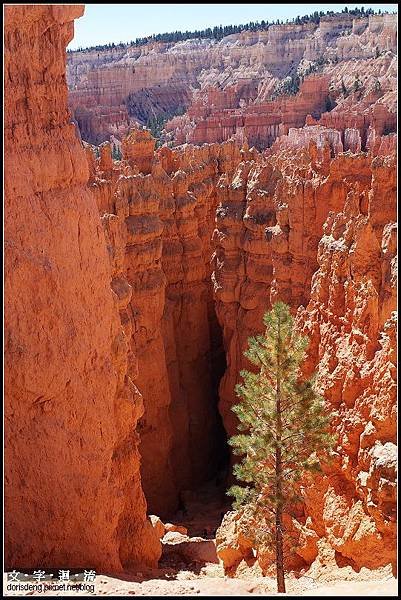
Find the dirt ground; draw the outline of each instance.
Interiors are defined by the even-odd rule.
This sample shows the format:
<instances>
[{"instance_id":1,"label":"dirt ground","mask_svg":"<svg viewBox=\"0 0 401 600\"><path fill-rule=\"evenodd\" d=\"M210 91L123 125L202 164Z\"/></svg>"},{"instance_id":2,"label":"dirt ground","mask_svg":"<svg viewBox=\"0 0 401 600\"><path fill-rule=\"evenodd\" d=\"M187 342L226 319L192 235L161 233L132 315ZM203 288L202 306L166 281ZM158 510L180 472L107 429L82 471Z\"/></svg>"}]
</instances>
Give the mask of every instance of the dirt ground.
<instances>
[{"instance_id":1,"label":"dirt ground","mask_svg":"<svg viewBox=\"0 0 401 600\"><path fill-rule=\"evenodd\" d=\"M257 577L231 578L225 577L221 565L207 564L198 572L165 568L139 574L129 573L117 576L105 575L97 575L93 593L80 591L71 593L53 591L41 592L28 592L23 595L39 595L50 596L54 595L101 596L127 596L131 595L150 596L229 596L264 595L271 596L278 595L275 590L275 579L266 577ZM314 580L306 576L297 579L289 577L287 581L287 596L397 596L397 581L387 570L361 572L351 576L347 568L332 573L330 578L326 576L324 581ZM6 595L21 597L21 593L6 591Z\"/></svg>"},{"instance_id":2,"label":"dirt ground","mask_svg":"<svg viewBox=\"0 0 401 600\"><path fill-rule=\"evenodd\" d=\"M7 591L7 583L4 579L4 589L7 596L37 595L54 596L128 596L132 595L145 596L241 596L251 595L274 596L284 594L277 594L275 577L263 577L257 563L253 567L240 569L235 578L225 576L222 564L210 562L191 562L178 554L168 552L164 544L164 551L158 569L120 574L97 574L92 591L37 591L19 592ZM363 568L357 574L351 567L322 569L320 565L314 563L306 573L299 577L289 574L286 579L287 596L397 596L397 580L393 577L390 565L374 572ZM183 525L187 528L189 538L208 540L214 540L215 531L220 524L224 512L230 508L227 504L227 497L213 486L208 485L187 501L185 513L178 513L171 519L172 523Z\"/></svg>"}]
</instances>

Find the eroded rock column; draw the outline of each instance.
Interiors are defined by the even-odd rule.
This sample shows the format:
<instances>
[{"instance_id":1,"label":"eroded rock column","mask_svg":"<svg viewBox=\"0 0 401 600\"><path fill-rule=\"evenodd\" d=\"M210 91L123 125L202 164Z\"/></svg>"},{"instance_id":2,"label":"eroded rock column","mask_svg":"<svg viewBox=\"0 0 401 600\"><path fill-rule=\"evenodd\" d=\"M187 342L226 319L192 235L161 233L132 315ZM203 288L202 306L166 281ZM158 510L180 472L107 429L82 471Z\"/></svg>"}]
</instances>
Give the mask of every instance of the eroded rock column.
<instances>
[{"instance_id":1,"label":"eroded rock column","mask_svg":"<svg viewBox=\"0 0 401 600\"><path fill-rule=\"evenodd\" d=\"M127 373L127 338L118 315L118 302L110 287L113 274L106 247L106 241L94 197L87 188L89 172L84 152L67 109L67 88L65 78L66 46L73 36L73 19L83 14L83 6L7 6L5 12L5 376L6 469L5 474L6 568L81 567L112 571L135 565L155 565L160 554L160 545L146 516L146 505L140 483L138 445L135 428L142 411L142 399Z\"/></svg>"}]
</instances>

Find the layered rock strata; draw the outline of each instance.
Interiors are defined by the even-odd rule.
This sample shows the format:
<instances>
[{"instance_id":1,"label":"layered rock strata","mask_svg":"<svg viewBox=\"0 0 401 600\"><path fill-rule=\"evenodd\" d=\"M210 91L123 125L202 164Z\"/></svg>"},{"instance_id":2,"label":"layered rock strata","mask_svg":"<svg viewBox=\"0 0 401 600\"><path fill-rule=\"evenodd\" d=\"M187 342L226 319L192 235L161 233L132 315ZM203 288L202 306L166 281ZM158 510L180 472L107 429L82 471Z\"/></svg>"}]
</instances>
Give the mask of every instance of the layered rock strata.
<instances>
[{"instance_id":1,"label":"layered rock strata","mask_svg":"<svg viewBox=\"0 0 401 600\"><path fill-rule=\"evenodd\" d=\"M216 83L205 67L204 49L212 46L212 69L220 65L224 43L229 57L227 71L217 76L225 93L208 92L219 110L257 111L292 61L315 60L323 45L334 56L323 75L304 80L303 94L311 81L352 85L355 63L366 66L368 83L350 93L329 92L337 107L321 116L324 94L302 103L302 95L276 101L275 107L292 107L262 133L271 149L263 154L234 142L154 151L154 142L145 131L134 131L122 143L124 160L113 163L110 144L103 145L96 160L89 146L84 150L68 114L64 50L72 34L72 21L83 9L72 6L6 8L6 184L6 459L7 563L12 567L78 566L115 570L141 564L155 564L161 548L147 518L140 477L152 512L164 516L178 507L180 493L195 487L215 473L223 439L216 410L218 384L221 374L219 409L228 435L237 429L231 409L240 368L249 367L243 356L248 336L260 331L263 312L278 298L290 303L298 326L312 341L304 371L318 370L318 386L332 412L332 428L338 439L334 463L303 490L303 504L286 520L300 541L292 566L301 569L315 562L373 568L395 561L395 306L396 246L395 241L394 24L392 16L364 19L323 19L319 25L270 27L268 32L234 35L223 43L191 42L163 46L163 63L174 83L188 84L187 64L195 64L190 85ZM140 90L158 86L167 75L158 69L160 45L142 48L71 57L70 81L89 102L78 100L82 109L99 104L120 112L121 100L132 91L144 111ZM241 532L238 515L229 515L218 535L221 556L233 568L252 553L252 544ZM272 76L256 86L251 66L263 61ZM269 551L259 546L256 556L265 571L272 562ZM249 70L247 82L237 83L244 66ZM199 100L200 119L208 119L207 110ZM241 127L234 132L241 144L245 137ZM117 72L109 58L122 62ZM141 474L136 423L140 434ZM314 114L309 101L320 103ZM138 78L132 90L132 68ZM47 534L38 544L37 531ZM370 87L376 76L381 86Z\"/></svg>"},{"instance_id":2,"label":"layered rock strata","mask_svg":"<svg viewBox=\"0 0 401 600\"><path fill-rule=\"evenodd\" d=\"M361 116L369 106L377 103L389 107L395 118L396 104L394 91L397 77L396 60L397 16L393 14L354 18L347 13L321 17L319 23L271 25L266 30L241 32L227 36L218 41L213 39L192 39L174 43L150 43L140 46L71 52L68 56L68 82L70 90L70 103L85 139L94 144L126 133L122 124L126 119L146 123L149 117L179 114L185 111L183 116L172 118L166 125L166 138L175 144L190 142L195 144L221 142L234 136L242 143L246 137L249 143L263 148L270 146L275 139L290 128L303 126L307 113L319 118L337 108L336 119L341 121L344 114L351 113L346 120L358 120L360 130L370 126L369 115ZM297 94L297 78L305 80Z\"/></svg>"},{"instance_id":3,"label":"layered rock strata","mask_svg":"<svg viewBox=\"0 0 401 600\"><path fill-rule=\"evenodd\" d=\"M310 303L297 314L298 324L311 340L311 349L306 370L318 364L318 384L332 408L332 426L338 436L334 465L317 481L312 494L305 490L306 509L313 523L323 524L330 546L352 565L374 568L391 562L395 570L396 524L396 275L397 264L396 249L395 164L394 157L374 158L370 166L369 186L354 185L347 194L343 209L337 214L329 214L318 250L318 271L313 275ZM316 504L317 494L324 498L324 503Z\"/></svg>"},{"instance_id":4,"label":"layered rock strata","mask_svg":"<svg viewBox=\"0 0 401 600\"><path fill-rule=\"evenodd\" d=\"M129 324L125 316L130 290L122 275L118 256L110 264L105 237L94 197L87 188L89 173L85 154L67 109L67 88L65 80L65 49L73 35L73 20L84 13L81 5L7 6L5 10L5 406L5 561L8 569L59 567L91 568L116 572L127 567L156 564L161 551L158 539L146 517L146 504L140 483L138 441L135 426L143 411L141 396L132 380L127 359ZM107 216L104 220L108 241L115 235L115 221Z\"/></svg>"},{"instance_id":5,"label":"layered rock strata","mask_svg":"<svg viewBox=\"0 0 401 600\"><path fill-rule=\"evenodd\" d=\"M120 249L124 243L124 272L132 292L128 306L128 318L131 322L131 340L135 355L139 357L137 382L144 399L145 413L139 424L141 438L142 480L150 510L166 517L178 507L180 492L195 487L212 476L220 466L220 448L222 433L217 410L217 386L224 367L224 357L220 330L216 319L211 284L211 241L216 205L215 185L222 172L232 173L243 155L233 143L172 151L166 147L154 153L154 140L144 131L134 129L122 144L124 161L112 164L110 147L106 142L101 148L101 155L96 162L88 147L91 170L91 189L96 197L102 219L116 219L125 229L125 242L120 235L111 246Z\"/></svg>"},{"instance_id":6,"label":"layered rock strata","mask_svg":"<svg viewBox=\"0 0 401 600\"><path fill-rule=\"evenodd\" d=\"M333 464L318 478L303 487L304 506L290 517L286 526L296 533L300 543L290 566L297 569L310 565L315 559L335 565L374 568L391 563L395 569L396 519L396 376L395 367L396 287L396 207L395 156L341 153L331 159L333 150L327 139L320 149L312 140L308 150L295 148L273 153L261 162L242 162L231 180L223 177L218 186L220 201L217 211L214 239L216 244L214 279L218 316L223 328L228 367L220 386L220 409L229 435L235 431L236 423L230 409L237 400L233 391L240 369L251 367L243 356L248 336L262 331L262 315L275 299L281 299L288 303L296 314L297 327L310 337L310 347L305 372L318 371L317 385L330 408L332 429L338 439ZM230 572L248 555L253 542L246 539L235 517L227 520L219 533L221 556ZM267 570L272 561L271 553L262 547L258 549L258 561Z\"/></svg>"},{"instance_id":7,"label":"layered rock strata","mask_svg":"<svg viewBox=\"0 0 401 600\"><path fill-rule=\"evenodd\" d=\"M132 339L139 360L140 384L146 411L141 423L142 477L152 510L166 513L176 507L179 491L194 487L213 473L205 464L217 456L213 440L217 430L211 401L214 356L213 345L221 327L227 366L219 390L219 408L227 435L233 435L237 427L231 407L237 401L233 390L240 370L250 366L243 356L248 337L261 330L263 312L278 298L292 306L297 325L312 339L305 371L318 370L318 385L332 411L332 428L339 440L332 468L304 489L304 505L287 522L300 542L290 567L300 569L331 555L332 563L372 568L393 562L395 546L395 371L394 360L395 262L395 156L345 152L335 130L310 125L284 138L283 150L277 142L267 157L231 143L173 150L164 148L150 154L151 139L143 132L134 132L123 143L127 159L110 167L102 152L93 181L101 212L122 212L129 234L124 265L134 292L130 303L134 325ZM221 559L235 563L248 555L252 546L236 524L230 544L223 526L220 533ZM258 548L258 559L264 570L269 568L272 556L263 548Z\"/></svg>"}]
</instances>

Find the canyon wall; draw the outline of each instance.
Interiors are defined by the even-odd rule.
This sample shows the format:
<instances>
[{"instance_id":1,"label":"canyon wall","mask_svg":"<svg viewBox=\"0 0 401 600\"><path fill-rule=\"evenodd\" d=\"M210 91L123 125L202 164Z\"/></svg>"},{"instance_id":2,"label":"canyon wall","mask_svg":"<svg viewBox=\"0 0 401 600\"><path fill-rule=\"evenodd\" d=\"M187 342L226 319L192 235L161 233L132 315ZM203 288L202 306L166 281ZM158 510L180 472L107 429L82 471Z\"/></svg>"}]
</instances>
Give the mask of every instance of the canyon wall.
<instances>
[{"instance_id":1,"label":"canyon wall","mask_svg":"<svg viewBox=\"0 0 401 600\"><path fill-rule=\"evenodd\" d=\"M113 570L156 562L161 550L146 516L146 501L151 512L166 516L177 508L187 493L214 475L223 466L224 434L216 403L228 436L237 428L231 408L240 369L249 366L243 356L248 337L262 330L262 315L277 298L290 304L298 326L311 340L305 372L317 369L319 388L330 408L337 447L332 467L303 488L303 504L288 520L300 541L292 567L332 564L374 568L395 561L395 346L396 218L394 17L325 19L316 25L270 27L268 32L237 34L219 42L195 41L70 55L68 74L72 106L86 115L88 135L121 134L123 160L113 162L110 143L102 145L97 160L90 145L82 144L68 114L64 51L82 8L73 6L6 7L5 53L6 113L5 117L6 425L6 561L13 568L69 566ZM148 132L130 128L131 118L122 102L128 94L143 113L160 93L165 109L172 90L188 84L188 70L200 94L174 130L185 142L202 121L212 117L201 97L212 98L218 111L234 111L236 141L158 149ZM267 100L276 82L284 77L292 61L315 60L324 45L333 59L323 73L306 78L298 95ZM234 569L249 551L235 516L230 512L218 534L218 551L227 569ZM349 87L363 64L370 82L379 76L380 89L356 89L351 93L329 92L333 79ZM248 146L241 122L246 118L257 140L270 148L262 153ZM270 553L260 546L256 555L263 569L269 568ZM262 63L269 70L261 85L253 80ZM325 112L326 91L338 106ZM228 69L218 71L224 55Z\"/></svg>"},{"instance_id":2,"label":"canyon wall","mask_svg":"<svg viewBox=\"0 0 401 600\"><path fill-rule=\"evenodd\" d=\"M208 145L173 151L165 147L154 153L154 141L147 132L135 130L122 142L124 161L112 163L109 143L102 144L100 157L96 161L89 146L87 150L92 173L90 186L96 198L102 219L111 218L120 224L124 234L115 236L111 244L113 254L123 252L124 268L119 280L125 276L132 290L127 309L127 318L131 324L131 341L134 354L139 358L137 383L144 400L145 413L139 424L142 481L150 511L163 516L169 516L180 504L180 493L195 488L212 477L224 464L224 433L217 410L218 384L225 365L220 329L216 319L211 282L212 233L216 208L216 183L223 171L231 174L244 155L235 144Z\"/></svg>"},{"instance_id":3,"label":"canyon wall","mask_svg":"<svg viewBox=\"0 0 401 600\"><path fill-rule=\"evenodd\" d=\"M382 156L336 152L328 139L319 147L312 135L308 146L279 148L261 161L241 163L232 178L222 178L218 186L220 201L216 214L214 283L219 321L223 328L228 367L220 385L220 409L228 434L233 434L237 425L231 407L237 400L234 390L240 369L252 367L243 355L249 336L263 331L262 315L276 299L284 300L292 307L298 329L310 337L310 345L305 372L310 374L317 369L317 385L330 410L332 430L337 439L333 463L322 474L302 486L303 507L296 507L285 526L297 536L298 546L288 564L289 568L304 568L316 560L315 568L344 566L376 568L391 563L395 570L396 542L396 358L395 354L396 306L396 163L394 154ZM238 515L228 514L218 534L218 553L231 574L244 557L248 559L252 542L245 543ZM272 561L270 550L259 546L258 559L263 569L268 569Z\"/></svg>"},{"instance_id":4,"label":"canyon wall","mask_svg":"<svg viewBox=\"0 0 401 600\"><path fill-rule=\"evenodd\" d=\"M260 148L269 147L279 135L286 134L289 128L303 126L308 113L318 119L334 110L337 121L350 111L360 124L370 125L370 107L377 103L388 108L395 115L397 15L389 14L355 18L345 13L321 17L319 23L270 25L265 30L236 33L220 39L192 39L176 42L150 42L142 46L130 46L77 51L68 53L67 74L70 104L85 140L98 144L113 135L121 139L134 122L146 123L149 117L162 116L170 119L166 124L163 139L175 145L187 142L196 144L222 142L234 137Z\"/></svg>"},{"instance_id":5,"label":"canyon wall","mask_svg":"<svg viewBox=\"0 0 401 600\"><path fill-rule=\"evenodd\" d=\"M142 398L131 378L134 357L128 362L127 329L124 318L125 301L120 301L109 285L116 285L117 264L111 264L94 196L87 188L89 173L85 154L67 108L67 87L65 79L66 47L73 35L73 20L83 14L83 7L74 5L6 6L5 11L5 450L5 561L8 569L69 567L114 571L131 566L156 565L161 547L146 516L146 503L140 484L138 439L135 427L143 412ZM129 295L129 285L122 279L121 284ZM108 219L106 230L112 231L112 220Z\"/></svg>"},{"instance_id":6,"label":"canyon wall","mask_svg":"<svg viewBox=\"0 0 401 600\"><path fill-rule=\"evenodd\" d=\"M290 568L306 568L310 563L375 568L395 560L395 301L396 263L395 156L384 135L376 140L375 152L344 152L339 130L311 124L280 137L266 156L233 143L155 149L149 133L136 129L123 142L124 160L112 163L110 145L104 144L92 172L91 183L101 214L112 213L126 225L125 274L133 290L128 313L133 324L132 343L138 356L140 388L144 398L145 414L140 423L143 484L151 510L165 515L177 507L180 493L195 488L214 473L216 458L223 449L215 416L216 376L222 375L219 388L219 409L227 435L234 435L237 425L231 408L237 401L234 390L241 369L250 367L243 355L248 337L262 330L262 315L277 298L290 304L298 326L311 340L305 372L318 371L318 386L330 408L332 428L338 440L331 469L303 489L303 505L292 516L289 524L300 542ZM224 523L218 537L220 555L230 573L250 549L241 547L241 529L233 539L227 534L232 522ZM265 548L258 548L258 561L267 570L272 558ZM216 353L222 354L223 346L226 360L213 375ZM95 161L90 146L87 155Z\"/></svg>"},{"instance_id":7,"label":"canyon wall","mask_svg":"<svg viewBox=\"0 0 401 600\"><path fill-rule=\"evenodd\" d=\"M315 482L314 489L305 488L305 512L310 519L308 526L326 538L338 563L349 564L357 569L362 567L375 568L391 562L395 573L397 451L396 442L396 329L397 325L396 300L396 165L394 156L374 158L358 168L358 177L367 176L367 183L356 180L347 192L344 205L338 213L329 213L318 249L318 268L312 279L311 296L308 305L297 312L298 325L311 339L307 370L317 365L317 385L322 390L331 410L331 425L337 436L334 461ZM333 171L342 177L347 168L343 161L333 165ZM321 542L317 541L316 553Z\"/></svg>"}]
</instances>

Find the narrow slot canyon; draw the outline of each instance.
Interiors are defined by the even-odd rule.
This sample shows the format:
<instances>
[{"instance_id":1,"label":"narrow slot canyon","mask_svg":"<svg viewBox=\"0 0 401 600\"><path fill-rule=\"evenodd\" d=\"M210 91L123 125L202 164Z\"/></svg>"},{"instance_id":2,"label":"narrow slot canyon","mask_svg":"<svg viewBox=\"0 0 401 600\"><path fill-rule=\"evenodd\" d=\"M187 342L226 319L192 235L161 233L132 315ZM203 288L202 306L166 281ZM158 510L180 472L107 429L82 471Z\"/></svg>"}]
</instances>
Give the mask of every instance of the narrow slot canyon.
<instances>
[{"instance_id":1,"label":"narrow slot canyon","mask_svg":"<svg viewBox=\"0 0 401 600\"><path fill-rule=\"evenodd\" d=\"M219 397L219 386L226 369L226 362L222 339L222 333L215 314L213 302L209 316L209 348L202 360L198 360L188 366L188 375L192 397L187 401L188 391L172 398L169 414L171 421L182 425L184 423L187 428L173 428L170 458L175 485L174 503L167 505L163 497L157 497L154 505L144 484L144 491L148 504L148 512L161 517L163 521L174 524L179 529L185 528L190 538L197 537L206 540L214 540L218 528L226 511L231 510L231 502L226 493L229 483L230 450L227 441L227 435L218 409ZM161 564L167 565L182 561L184 557L176 556L168 546L167 550L161 558ZM146 481L143 462L142 465L142 480ZM152 471L151 458L148 470ZM189 329L188 338L192 334ZM184 400L180 407L180 399ZM168 489L168 483L163 489Z\"/></svg>"},{"instance_id":2,"label":"narrow slot canyon","mask_svg":"<svg viewBox=\"0 0 401 600\"><path fill-rule=\"evenodd\" d=\"M241 156L240 151L230 144L221 151L218 145L202 149L192 149L193 156L165 148L156 153L153 139L147 131L135 131L123 141L124 163L113 163L110 143L100 145L100 157L96 159L90 147L85 147L91 175L89 185L96 199L108 241L108 247L113 266L112 288L119 298L121 320L126 326L127 341L131 351L128 355L128 370L135 374L135 382L143 398L143 414L138 422L139 448L141 459L141 479L149 513L164 518L172 515L182 504L182 494L195 490L214 478L228 466L227 436L218 407L220 382L226 370L226 359L222 329L217 317L212 275L213 235L218 197L216 185L223 168L234 168ZM228 160L223 158L228 149Z\"/></svg>"},{"instance_id":3,"label":"narrow slot canyon","mask_svg":"<svg viewBox=\"0 0 401 600\"><path fill-rule=\"evenodd\" d=\"M226 371L226 362L221 330L214 312L214 303L210 304L210 311L205 297L202 308L204 319L196 329L204 335L204 354L190 358L194 342L199 342L199 337L193 339L195 328L193 323L181 331L177 341L181 346L177 355L175 350L172 357L167 354L168 342L164 345L164 356L169 379L168 396L170 403L167 408L154 415L151 404L156 399L151 390L144 398L144 415L138 424L137 430L140 436L141 478L149 513L170 520L180 513L182 522L185 526L186 498L193 498L204 485L210 484L210 489L219 497L226 482L230 454L227 442L227 435L218 409L220 381ZM164 445L160 433L163 429L158 419L164 419L166 423L166 441ZM145 390L143 378L136 380L141 390ZM145 364L138 360L138 371L144 371ZM154 356L153 361L160 369L160 363ZM153 417L157 425L148 425ZM228 506L227 499L221 503Z\"/></svg>"}]
</instances>

